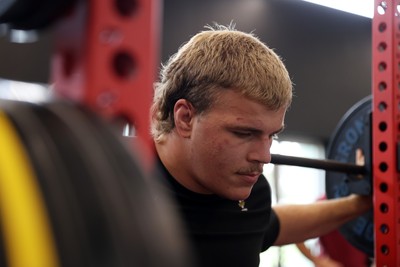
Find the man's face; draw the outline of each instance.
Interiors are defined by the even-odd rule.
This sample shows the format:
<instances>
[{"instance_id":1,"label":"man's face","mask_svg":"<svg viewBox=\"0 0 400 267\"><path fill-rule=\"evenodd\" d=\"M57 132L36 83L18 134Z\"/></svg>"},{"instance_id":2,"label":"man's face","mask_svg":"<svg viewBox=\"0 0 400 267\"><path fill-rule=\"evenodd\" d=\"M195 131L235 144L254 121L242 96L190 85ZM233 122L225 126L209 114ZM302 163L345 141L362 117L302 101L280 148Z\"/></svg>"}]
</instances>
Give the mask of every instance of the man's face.
<instances>
[{"instance_id":1,"label":"man's face","mask_svg":"<svg viewBox=\"0 0 400 267\"><path fill-rule=\"evenodd\" d=\"M193 123L188 152L190 168L189 176L195 186L195 191L199 193L216 194L229 199L236 200L246 199L263 170L263 165L270 162L271 158L270 149L273 139L283 128L286 108L275 111L269 110L259 103L248 99L238 93L231 90L225 90L220 96L219 100L205 114L197 115Z\"/></svg>"}]
</instances>

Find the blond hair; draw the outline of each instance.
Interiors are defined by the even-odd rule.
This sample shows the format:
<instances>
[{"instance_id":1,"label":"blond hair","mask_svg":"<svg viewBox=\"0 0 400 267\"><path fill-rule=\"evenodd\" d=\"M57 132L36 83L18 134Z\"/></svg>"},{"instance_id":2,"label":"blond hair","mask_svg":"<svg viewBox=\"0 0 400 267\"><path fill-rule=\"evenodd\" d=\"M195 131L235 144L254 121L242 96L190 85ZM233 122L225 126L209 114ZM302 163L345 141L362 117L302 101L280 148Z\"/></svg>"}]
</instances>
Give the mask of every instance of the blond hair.
<instances>
[{"instance_id":1,"label":"blond hair","mask_svg":"<svg viewBox=\"0 0 400 267\"><path fill-rule=\"evenodd\" d=\"M243 96L261 103L271 110L276 110L290 105L292 97L292 83L288 73L282 61L277 54L263 43L252 33L246 33L236 30L231 26L216 25L195 35L174 54L163 67L160 73L160 82L156 83L152 108L152 135L157 140L164 134L171 132L174 127L174 116L173 111L176 101L183 98L191 102L198 114L207 111L216 100L218 92L228 89L240 92Z\"/></svg>"}]
</instances>

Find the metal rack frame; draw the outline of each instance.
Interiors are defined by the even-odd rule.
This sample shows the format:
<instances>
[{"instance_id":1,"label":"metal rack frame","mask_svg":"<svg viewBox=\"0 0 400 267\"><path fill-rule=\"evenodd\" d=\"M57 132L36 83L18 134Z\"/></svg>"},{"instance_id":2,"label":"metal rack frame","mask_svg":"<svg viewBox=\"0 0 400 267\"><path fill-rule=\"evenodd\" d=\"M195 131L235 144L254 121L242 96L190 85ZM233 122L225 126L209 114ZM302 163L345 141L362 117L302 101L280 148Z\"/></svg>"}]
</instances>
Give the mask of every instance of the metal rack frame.
<instances>
[{"instance_id":1,"label":"metal rack frame","mask_svg":"<svg viewBox=\"0 0 400 267\"><path fill-rule=\"evenodd\" d=\"M152 161L153 153L152 139L149 133L150 124L149 115L153 92L153 84L155 80L159 63L159 52L161 16L161 4L159 0L111 1L86 0L88 1L78 1L73 10L55 26L55 49L52 60L51 78L55 93L63 98L78 102L92 109L99 114L125 125L132 125L140 141L138 143L136 138L132 138L132 144L137 149L138 145L144 164Z\"/></svg>"},{"instance_id":2,"label":"metal rack frame","mask_svg":"<svg viewBox=\"0 0 400 267\"><path fill-rule=\"evenodd\" d=\"M374 16L372 24L372 90L373 98L372 135L374 206L375 255L377 266L400 266L400 212L399 208L400 196L399 176L400 170L399 162L400 118L400 32L399 9L400 1L391 0L387 1L375 0L374 9Z\"/></svg>"}]
</instances>

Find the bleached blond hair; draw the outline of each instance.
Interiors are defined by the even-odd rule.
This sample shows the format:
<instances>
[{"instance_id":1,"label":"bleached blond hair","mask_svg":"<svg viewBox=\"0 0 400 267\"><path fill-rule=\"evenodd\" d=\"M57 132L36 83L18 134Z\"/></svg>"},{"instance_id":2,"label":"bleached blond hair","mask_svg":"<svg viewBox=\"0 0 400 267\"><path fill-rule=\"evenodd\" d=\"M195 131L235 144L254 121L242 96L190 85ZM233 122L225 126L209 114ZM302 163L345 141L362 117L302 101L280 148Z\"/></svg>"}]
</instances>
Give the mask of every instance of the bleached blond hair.
<instances>
[{"instance_id":1,"label":"bleached blond hair","mask_svg":"<svg viewBox=\"0 0 400 267\"><path fill-rule=\"evenodd\" d=\"M177 100L184 99L189 100L196 110L196 115L206 112L216 100L221 90L234 90L241 93L245 97L259 102L271 110L277 110L283 107L289 107L292 99L292 83L288 72L279 56L270 48L263 43L252 33L247 33L236 30L233 25L226 26L215 25L195 35L174 54L161 69L159 82L155 84L154 98L151 110L152 117L151 132L156 141L163 135L171 132L174 127L174 106Z\"/></svg>"}]
</instances>

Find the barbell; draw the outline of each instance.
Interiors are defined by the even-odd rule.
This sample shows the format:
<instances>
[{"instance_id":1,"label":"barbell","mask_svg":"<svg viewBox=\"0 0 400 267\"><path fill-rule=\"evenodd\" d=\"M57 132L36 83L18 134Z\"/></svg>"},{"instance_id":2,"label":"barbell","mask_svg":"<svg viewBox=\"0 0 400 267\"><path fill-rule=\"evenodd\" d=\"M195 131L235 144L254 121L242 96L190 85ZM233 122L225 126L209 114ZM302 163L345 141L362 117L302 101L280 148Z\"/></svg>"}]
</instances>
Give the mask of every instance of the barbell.
<instances>
[{"instance_id":1,"label":"barbell","mask_svg":"<svg viewBox=\"0 0 400 267\"><path fill-rule=\"evenodd\" d=\"M347 174L360 175L367 175L367 167L351 163L347 163L334 160L324 159L315 159L302 157L290 156L278 154L272 154L271 164L280 165L288 165L301 167L305 167L319 169L329 171L342 172Z\"/></svg>"}]
</instances>

